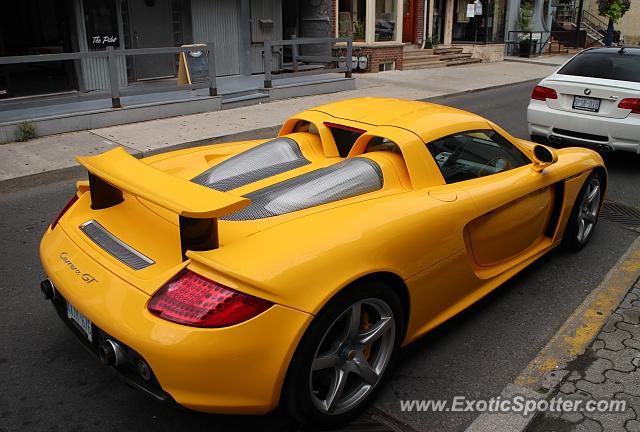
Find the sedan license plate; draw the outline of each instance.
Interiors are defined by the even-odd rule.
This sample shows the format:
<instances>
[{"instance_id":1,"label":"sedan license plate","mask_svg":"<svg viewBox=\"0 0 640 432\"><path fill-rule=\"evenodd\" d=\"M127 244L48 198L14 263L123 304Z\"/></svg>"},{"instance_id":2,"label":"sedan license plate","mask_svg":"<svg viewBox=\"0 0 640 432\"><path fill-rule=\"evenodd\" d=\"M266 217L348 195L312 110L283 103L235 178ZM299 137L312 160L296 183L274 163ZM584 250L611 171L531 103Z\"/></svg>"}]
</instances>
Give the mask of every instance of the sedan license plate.
<instances>
[{"instance_id":1,"label":"sedan license plate","mask_svg":"<svg viewBox=\"0 0 640 432\"><path fill-rule=\"evenodd\" d=\"M594 112L598 112L600 105L600 99L596 98L578 96L574 96L573 109Z\"/></svg>"},{"instance_id":2,"label":"sedan license plate","mask_svg":"<svg viewBox=\"0 0 640 432\"><path fill-rule=\"evenodd\" d=\"M68 318L75 322L85 334L90 342L92 342L92 322L88 319L74 307L71 303L67 302L67 314Z\"/></svg>"}]
</instances>

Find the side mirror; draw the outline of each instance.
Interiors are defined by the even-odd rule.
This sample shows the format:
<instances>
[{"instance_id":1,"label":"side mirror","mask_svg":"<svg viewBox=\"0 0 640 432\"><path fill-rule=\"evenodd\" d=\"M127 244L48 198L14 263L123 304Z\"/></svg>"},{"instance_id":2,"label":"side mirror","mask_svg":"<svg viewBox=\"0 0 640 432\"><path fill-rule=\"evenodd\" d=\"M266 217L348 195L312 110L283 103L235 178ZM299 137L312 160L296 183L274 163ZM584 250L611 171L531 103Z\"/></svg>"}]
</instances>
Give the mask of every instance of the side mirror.
<instances>
[{"instance_id":1,"label":"side mirror","mask_svg":"<svg viewBox=\"0 0 640 432\"><path fill-rule=\"evenodd\" d=\"M545 168L550 165L554 163L558 160L557 152L553 149L543 145L537 144L533 147L533 158L534 160L532 168L534 170L537 172L541 172Z\"/></svg>"}]
</instances>

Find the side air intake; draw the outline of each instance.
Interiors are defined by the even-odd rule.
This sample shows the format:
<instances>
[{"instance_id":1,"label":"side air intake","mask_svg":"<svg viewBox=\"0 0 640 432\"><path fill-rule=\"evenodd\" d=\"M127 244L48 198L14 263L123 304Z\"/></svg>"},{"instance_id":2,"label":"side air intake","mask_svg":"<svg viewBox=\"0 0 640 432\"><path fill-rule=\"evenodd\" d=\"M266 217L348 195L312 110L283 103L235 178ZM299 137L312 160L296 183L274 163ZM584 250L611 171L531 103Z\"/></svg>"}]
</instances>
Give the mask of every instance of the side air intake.
<instances>
[{"instance_id":1,"label":"side air intake","mask_svg":"<svg viewBox=\"0 0 640 432\"><path fill-rule=\"evenodd\" d=\"M288 138L278 138L259 145L251 149L234 156L224 161L192 179L196 183L220 191L225 192L311 163L302 155L298 143Z\"/></svg>"},{"instance_id":2,"label":"side air intake","mask_svg":"<svg viewBox=\"0 0 640 432\"><path fill-rule=\"evenodd\" d=\"M381 189L383 185L382 170L376 162L366 158L352 158L328 167L316 170L247 194L246 198L252 200L250 205L236 212L223 217L220 219L234 221L260 219L288 213L347 198L371 192Z\"/></svg>"}]
</instances>

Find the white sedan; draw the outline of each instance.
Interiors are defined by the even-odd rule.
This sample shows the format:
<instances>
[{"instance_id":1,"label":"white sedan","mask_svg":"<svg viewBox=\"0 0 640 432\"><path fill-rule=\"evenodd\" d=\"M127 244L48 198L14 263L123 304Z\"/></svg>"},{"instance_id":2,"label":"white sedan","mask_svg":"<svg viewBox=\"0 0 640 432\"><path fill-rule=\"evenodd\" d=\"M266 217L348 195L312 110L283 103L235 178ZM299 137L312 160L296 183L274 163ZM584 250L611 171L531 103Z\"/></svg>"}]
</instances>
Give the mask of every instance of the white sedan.
<instances>
[{"instance_id":1,"label":"white sedan","mask_svg":"<svg viewBox=\"0 0 640 432\"><path fill-rule=\"evenodd\" d=\"M592 147L604 152L616 150L640 153L640 48L597 48L584 50L572 58L555 73L541 81L533 90L528 108L527 116L529 133L532 141L547 144L558 145L565 144Z\"/></svg>"}]
</instances>

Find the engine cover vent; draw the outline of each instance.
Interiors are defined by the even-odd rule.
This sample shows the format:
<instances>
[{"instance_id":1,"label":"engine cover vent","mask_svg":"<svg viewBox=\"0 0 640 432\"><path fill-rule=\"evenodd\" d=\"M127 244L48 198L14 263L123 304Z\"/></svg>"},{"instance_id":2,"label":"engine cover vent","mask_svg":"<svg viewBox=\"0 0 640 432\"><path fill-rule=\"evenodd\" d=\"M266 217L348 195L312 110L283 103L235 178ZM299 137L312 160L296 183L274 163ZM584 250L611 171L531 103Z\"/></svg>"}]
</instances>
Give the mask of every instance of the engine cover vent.
<instances>
[{"instance_id":1,"label":"engine cover vent","mask_svg":"<svg viewBox=\"0 0 640 432\"><path fill-rule=\"evenodd\" d=\"M209 169L195 177L191 181L218 191L225 192L306 165L310 163L302 154L297 143L290 138L276 138L234 156Z\"/></svg>"},{"instance_id":2,"label":"engine cover vent","mask_svg":"<svg viewBox=\"0 0 640 432\"><path fill-rule=\"evenodd\" d=\"M244 196L252 201L250 205L239 211L226 216L220 219L234 221L260 219L284 214L375 191L381 189L383 185L383 178L382 171L378 164L371 159L356 157L281 182L250 193Z\"/></svg>"}]
</instances>

